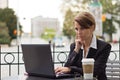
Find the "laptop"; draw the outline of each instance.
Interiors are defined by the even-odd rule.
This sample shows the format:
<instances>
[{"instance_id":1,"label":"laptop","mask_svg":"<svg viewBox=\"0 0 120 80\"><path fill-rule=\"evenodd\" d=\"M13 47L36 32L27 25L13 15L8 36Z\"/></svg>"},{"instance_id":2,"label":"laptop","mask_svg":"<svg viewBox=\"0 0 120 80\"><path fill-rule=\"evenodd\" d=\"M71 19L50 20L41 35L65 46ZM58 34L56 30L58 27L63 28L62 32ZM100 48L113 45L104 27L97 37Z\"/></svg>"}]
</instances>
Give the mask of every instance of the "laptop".
<instances>
[{"instance_id":1,"label":"laptop","mask_svg":"<svg viewBox=\"0 0 120 80\"><path fill-rule=\"evenodd\" d=\"M74 74L62 74L56 75L54 69L54 63L52 59L52 56L50 44L21 44L22 49L23 53L23 58L25 65L25 69L29 76L37 76L49 78L56 78L54 79L61 78L67 78L74 77Z\"/></svg>"}]
</instances>

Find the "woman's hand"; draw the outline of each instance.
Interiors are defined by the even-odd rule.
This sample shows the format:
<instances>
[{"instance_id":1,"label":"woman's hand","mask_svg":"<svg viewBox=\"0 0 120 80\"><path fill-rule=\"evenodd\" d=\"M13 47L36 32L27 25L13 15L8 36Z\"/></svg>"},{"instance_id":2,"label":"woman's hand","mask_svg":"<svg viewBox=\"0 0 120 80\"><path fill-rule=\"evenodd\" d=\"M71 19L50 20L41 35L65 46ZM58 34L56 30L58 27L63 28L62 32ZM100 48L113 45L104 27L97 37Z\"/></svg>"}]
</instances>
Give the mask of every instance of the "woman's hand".
<instances>
[{"instance_id":1,"label":"woman's hand","mask_svg":"<svg viewBox=\"0 0 120 80\"><path fill-rule=\"evenodd\" d=\"M75 47L74 51L78 53L82 45L81 40L79 37L80 36L76 36L75 43Z\"/></svg>"},{"instance_id":2,"label":"woman's hand","mask_svg":"<svg viewBox=\"0 0 120 80\"><path fill-rule=\"evenodd\" d=\"M64 73L68 73L72 70L68 67L59 67L55 69L55 73L58 74Z\"/></svg>"}]
</instances>

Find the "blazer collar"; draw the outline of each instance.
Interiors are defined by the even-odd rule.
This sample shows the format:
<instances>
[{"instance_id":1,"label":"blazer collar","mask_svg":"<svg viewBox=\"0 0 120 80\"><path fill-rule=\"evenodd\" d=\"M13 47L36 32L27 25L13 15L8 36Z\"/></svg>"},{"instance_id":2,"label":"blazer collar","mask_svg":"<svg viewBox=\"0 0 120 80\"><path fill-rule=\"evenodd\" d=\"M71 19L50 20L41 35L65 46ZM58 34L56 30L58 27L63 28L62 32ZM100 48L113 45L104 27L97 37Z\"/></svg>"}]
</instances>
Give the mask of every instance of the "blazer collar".
<instances>
[{"instance_id":1,"label":"blazer collar","mask_svg":"<svg viewBox=\"0 0 120 80\"><path fill-rule=\"evenodd\" d=\"M90 49L91 48L97 49L97 40L95 35L93 35L92 40L90 45ZM83 46L80 48L83 49Z\"/></svg>"},{"instance_id":2,"label":"blazer collar","mask_svg":"<svg viewBox=\"0 0 120 80\"><path fill-rule=\"evenodd\" d=\"M94 58L95 54L96 56L97 49L91 48L90 48L88 53L87 58Z\"/></svg>"},{"instance_id":3,"label":"blazer collar","mask_svg":"<svg viewBox=\"0 0 120 80\"><path fill-rule=\"evenodd\" d=\"M90 45L91 48L97 49L97 40L95 35L93 35L92 41Z\"/></svg>"}]
</instances>

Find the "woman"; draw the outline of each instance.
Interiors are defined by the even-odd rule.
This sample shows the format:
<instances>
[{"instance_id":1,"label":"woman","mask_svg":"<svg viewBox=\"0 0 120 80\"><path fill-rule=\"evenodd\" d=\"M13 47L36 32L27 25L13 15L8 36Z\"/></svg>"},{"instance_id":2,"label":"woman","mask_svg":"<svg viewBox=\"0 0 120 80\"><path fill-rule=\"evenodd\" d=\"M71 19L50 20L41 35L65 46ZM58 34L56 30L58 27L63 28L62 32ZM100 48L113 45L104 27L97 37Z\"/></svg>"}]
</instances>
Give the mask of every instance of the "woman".
<instances>
[{"instance_id":1,"label":"woman","mask_svg":"<svg viewBox=\"0 0 120 80\"><path fill-rule=\"evenodd\" d=\"M98 79L99 80L107 80L106 73L106 65L108 58L111 48L111 45L107 43L96 38L97 37L93 34L95 29L95 20L93 16L88 12L81 12L80 14L75 17L74 22L74 28L76 33L76 37L75 42L71 44L70 49L70 51L67 62L66 62L64 67L59 67L55 69L55 71L57 74L62 73L75 73L77 72L81 74L82 75L83 75L82 64L81 60L83 59L81 58L94 58L95 61L94 66L94 77L97 77Z\"/></svg>"}]
</instances>

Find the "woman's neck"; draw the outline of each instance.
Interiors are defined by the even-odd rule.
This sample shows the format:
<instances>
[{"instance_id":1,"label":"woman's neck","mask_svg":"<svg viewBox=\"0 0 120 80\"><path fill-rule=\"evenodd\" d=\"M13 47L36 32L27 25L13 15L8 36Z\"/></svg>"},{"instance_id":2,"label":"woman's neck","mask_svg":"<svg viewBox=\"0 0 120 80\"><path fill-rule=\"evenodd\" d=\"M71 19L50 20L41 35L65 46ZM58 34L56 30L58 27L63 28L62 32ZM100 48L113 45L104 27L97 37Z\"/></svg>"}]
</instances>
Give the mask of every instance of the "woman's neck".
<instances>
[{"instance_id":1,"label":"woman's neck","mask_svg":"<svg viewBox=\"0 0 120 80\"><path fill-rule=\"evenodd\" d=\"M83 46L85 48L91 47L90 46L92 39L93 35L92 34L89 38L89 39L86 40Z\"/></svg>"}]
</instances>

